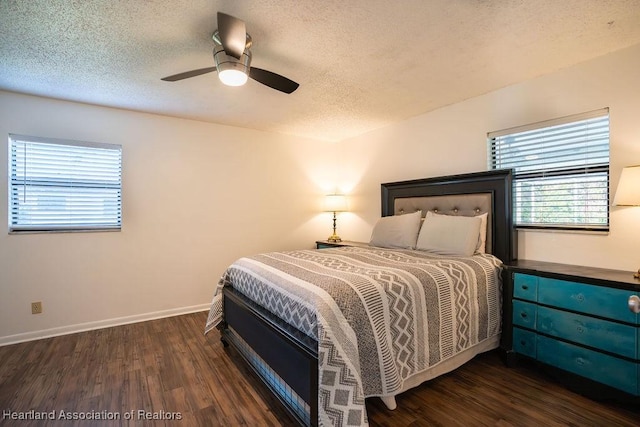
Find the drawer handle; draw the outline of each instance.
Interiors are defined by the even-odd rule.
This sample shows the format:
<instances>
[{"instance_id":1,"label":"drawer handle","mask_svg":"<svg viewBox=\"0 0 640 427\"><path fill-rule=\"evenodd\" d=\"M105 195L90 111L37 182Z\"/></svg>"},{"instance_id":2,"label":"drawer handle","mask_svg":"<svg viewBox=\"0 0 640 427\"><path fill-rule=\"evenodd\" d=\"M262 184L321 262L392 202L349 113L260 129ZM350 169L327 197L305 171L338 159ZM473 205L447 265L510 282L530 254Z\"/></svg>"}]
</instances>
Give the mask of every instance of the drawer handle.
<instances>
[{"instance_id":1,"label":"drawer handle","mask_svg":"<svg viewBox=\"0 0 640 427\"><path fill-rule=\"evenodd\" d=\"M585 298L583 294L579 294L576 296L576 300L581 303L584 302Z\"/></svg>"},{"instance_id":2,"label":"drawer handle","mask_svg":"<svg viewBox=\"0 0 640 427\"><path fill-rule=\"evenodd\" d=\"M521 312L520 314L522 318L527 318L527 313L525 312Z\"/></svg>"},{"instance_id":3,"label":"drawer handle","mask_svg":"<svg viewBox=\"0 0 640 427\"><path fill-rule=\"evenodd\" d=\"M526 285L522 285L521 287L523 290L527 290L530 288Z\"/></svg>"},{"instance_id":4,"label":"drawer handle","mask_svg":"<svg viewBox=\"0 0 640 427\"><path fill-rule=\"evenodd\" d=\"M582 326L578 326L576 329L578 333L582 334L584 332L584 328Z\"/></svg>"},{"instance_id":5,"label":"drawer handle","mask_svg":"<svg viewBox=\"0 0 640 427\"><path fill-rule=\"evenodd\" d=\"M576 359L576 363L581 366L584 366L585 364L585 363L584 359L583 359L579 357Z\"/></svg>"},{"instance_id":6,"label":"drawer handle","mask_svg":"<svg viewBox=\"0 0 640 427\"><path fill-rule=\"evenodd\" d=\"M628 300L628 307L631 312L636 314L640 313L640 297L637 295L631 295Z\"/></svg>"}]
</instances>

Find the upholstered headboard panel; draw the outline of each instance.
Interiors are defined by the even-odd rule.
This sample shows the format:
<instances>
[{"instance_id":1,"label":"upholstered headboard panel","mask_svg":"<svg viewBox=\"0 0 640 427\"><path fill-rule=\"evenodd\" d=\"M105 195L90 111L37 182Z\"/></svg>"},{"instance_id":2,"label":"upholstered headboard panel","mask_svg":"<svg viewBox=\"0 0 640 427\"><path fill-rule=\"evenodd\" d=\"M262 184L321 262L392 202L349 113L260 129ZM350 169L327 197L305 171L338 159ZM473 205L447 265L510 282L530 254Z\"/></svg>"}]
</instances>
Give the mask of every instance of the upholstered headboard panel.
<instances>
[{"instance_id":1,"label":"upholstered headboard panel","mask_svg":"<svg viewBox=\"0 0 640 427\"><path fill-rule=\"evenodd\" d=\"M492 211L492 193L477 193L475 194L458 194L439 196L414 197L398 198L394 199L394 215L422 211L423 218L428 211L448 215L475 216L488 213L487 220L487 238L485 250L488 253L492 253L492 229L491 225L493 220Z\"/></svg>"},{"instance_id":2,"label":"upholstered headboard panel","mask_svg":"<svg viewBox=\"0 0 640 427\"><path fill-rule=\"evenodd\" d=\"M486 251L493 254L506 263L517 259L517 244L512 222L512 170L493 170L491 171L388 183L381 185L382 216L414 212L419 209L423 211L423 215L430 210L445 214L474 215L489 211Z\"/></svg>"}]
</instances>

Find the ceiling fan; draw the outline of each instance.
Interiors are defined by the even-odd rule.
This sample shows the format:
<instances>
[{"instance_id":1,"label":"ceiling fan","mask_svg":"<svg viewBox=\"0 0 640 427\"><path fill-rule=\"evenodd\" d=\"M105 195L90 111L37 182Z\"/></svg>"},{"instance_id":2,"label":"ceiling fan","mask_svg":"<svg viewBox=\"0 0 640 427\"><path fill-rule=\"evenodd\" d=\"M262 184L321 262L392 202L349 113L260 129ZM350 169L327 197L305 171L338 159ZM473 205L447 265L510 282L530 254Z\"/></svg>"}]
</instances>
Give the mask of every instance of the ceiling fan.
<instances>
[{"instance_id":1,"label":"ceiling fan","mask_svg":"<svg viewBox=\"0 0 640 427\"><path fill-rule=\"evenodd\" d=\"M165 77L160 80L172 82L181 80L212 72L217 70L219 78L225 85L238 86L244 85L249 77L256 81L279 91L289 94L298 88L299 84L285 77L270 71L250 66L252 57L251 50L252 40L250 35L246 33L245 22L232 16L219 12L217 14L218 28L213 34L214 47L213 54L215 66L193 70Z\"/></svg>"}]
</instances>

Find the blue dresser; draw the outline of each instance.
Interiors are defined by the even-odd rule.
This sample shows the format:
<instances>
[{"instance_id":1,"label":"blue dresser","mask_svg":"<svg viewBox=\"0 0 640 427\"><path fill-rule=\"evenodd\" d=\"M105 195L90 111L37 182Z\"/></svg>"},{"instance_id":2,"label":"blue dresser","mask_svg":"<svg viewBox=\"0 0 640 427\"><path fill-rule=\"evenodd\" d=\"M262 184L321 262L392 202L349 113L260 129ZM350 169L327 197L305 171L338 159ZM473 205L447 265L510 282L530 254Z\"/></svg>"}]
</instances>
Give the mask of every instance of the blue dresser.
<instances>
[{"instance_id":1,"label":"blue dresser","mask_svg":"<svg viewBox=\"0 0 640 427\"><path fill-rule=\"evenodd\" d=\"M570 378L587 379L587 384L606 386L630 396L640 396L640 291L640 281L633 278L633 273L567 265L520 260L507 267L505 285L505 325L502 347L512 354L508 359L523 357L553 368Z\"/></svg>"}]
</instances>

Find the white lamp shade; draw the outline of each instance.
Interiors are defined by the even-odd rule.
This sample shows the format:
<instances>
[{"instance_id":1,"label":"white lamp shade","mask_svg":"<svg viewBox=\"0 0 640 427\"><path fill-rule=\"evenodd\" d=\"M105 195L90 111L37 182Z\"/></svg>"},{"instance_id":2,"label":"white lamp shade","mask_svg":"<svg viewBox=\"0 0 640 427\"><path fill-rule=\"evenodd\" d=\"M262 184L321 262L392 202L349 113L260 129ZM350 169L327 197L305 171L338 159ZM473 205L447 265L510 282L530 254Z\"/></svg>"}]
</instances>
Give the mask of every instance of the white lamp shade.
<instances>
[{"instance_id":1,"label":"white lamp shade","mask_svg":"<svg viewBox=\"0 0 640 427\"><path fill-rule=\"evenodd\" d=\"M640 206L640 165L636 166L631 166L623 168L618 185L613 204L617 206Z\"/></svg>"},{"instance_id":2,"label":"white lamp shade","mask_svg":"<svg viewBox=\"0 0 640 427\"><path fill-rule=\"evenodd\" d=\"M324 210L328 212L343 212L348 210L347 201L346 196L338 194L334 194L332 195L326 195L324 203Z\"/></svg>"}]
</instances>

